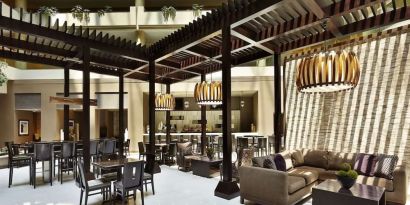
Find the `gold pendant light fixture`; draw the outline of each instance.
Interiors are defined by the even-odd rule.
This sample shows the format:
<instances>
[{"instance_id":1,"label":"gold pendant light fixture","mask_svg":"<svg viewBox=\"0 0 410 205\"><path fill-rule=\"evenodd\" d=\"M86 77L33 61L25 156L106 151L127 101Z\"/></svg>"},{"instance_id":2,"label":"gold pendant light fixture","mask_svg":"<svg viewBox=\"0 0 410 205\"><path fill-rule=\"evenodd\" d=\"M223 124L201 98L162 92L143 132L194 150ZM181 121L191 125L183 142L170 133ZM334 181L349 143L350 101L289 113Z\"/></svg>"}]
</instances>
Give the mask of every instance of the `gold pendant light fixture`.
<instances>
[{"instance_id":1,"label":"gold pendant light fixture","mask_svg":"<svg viewBox=\"0 0 410 205\"><path fill-rule=\"evenodd\" d=\"M155 97L155 110L158 111L169 111L174 110L175 106L175 99L173 95L171 94L165 93L157 93Z\"/></svg>"},{"instance_id":2,"label":"gold pendant light fixture","mask_svg":"<svg viewBox=\"0 0 410 205\"><path fill-rule=\"evenodd\" d=\"M222 83L218 81L213 81L209 82L205 81L200 82L202 83L197 83L195 86L194 93L194 97L199 105L221 105L222 103Z\"/></svg>"},{"instance_id":3,"label":"gold pendant light fixture","mask_svg":"<svg viewBox=\"0 0 410 205\"><path fill-rule=\"evenodd\" d=\"M299 92L308 93L325 93L343 91L352 89L357 86L360 76L360 68L357 56L354 52L345 50L333 51L327 51L327 47L325 44L325 51L308 57L306 57L299 61L296 74L296 85ZM323 27L326 31L326 21Z\"/></svg>"}]
</instances>

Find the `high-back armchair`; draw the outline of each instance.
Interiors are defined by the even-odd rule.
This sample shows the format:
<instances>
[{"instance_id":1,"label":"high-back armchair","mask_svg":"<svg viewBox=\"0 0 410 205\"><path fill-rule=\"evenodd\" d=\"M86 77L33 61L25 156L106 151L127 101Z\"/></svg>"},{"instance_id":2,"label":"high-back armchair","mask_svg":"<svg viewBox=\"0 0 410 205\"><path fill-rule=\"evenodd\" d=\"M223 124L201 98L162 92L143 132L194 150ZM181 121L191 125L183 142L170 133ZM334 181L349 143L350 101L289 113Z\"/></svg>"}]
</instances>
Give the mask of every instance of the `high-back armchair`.
<instances>
[{"instance_id":1,"label":"high-back armchair","mask_svg":"<svg viewBox=\"0 0 410 205\"><path fill-rule=\"evenodd\" d=\"M187 171L190 169L191 165L191 160L193 157L192 143L190 142L186 142L184 143L177 143L177 161L178 169L181 168L185 171Z\"/></svg>"}]
</instances>

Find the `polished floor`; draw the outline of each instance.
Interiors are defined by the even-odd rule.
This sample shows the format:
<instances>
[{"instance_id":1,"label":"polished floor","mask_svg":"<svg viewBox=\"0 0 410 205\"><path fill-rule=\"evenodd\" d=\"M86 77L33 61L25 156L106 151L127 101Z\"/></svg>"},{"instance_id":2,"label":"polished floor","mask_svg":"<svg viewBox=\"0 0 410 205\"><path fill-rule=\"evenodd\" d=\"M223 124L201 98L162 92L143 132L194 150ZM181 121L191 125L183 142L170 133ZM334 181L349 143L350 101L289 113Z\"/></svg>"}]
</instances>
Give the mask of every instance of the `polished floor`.
<instances>
[{"instance_id":1,"label":"polished floor","mask_svg":"<svg viewBox=\"0 0 410 205\"><path fill-rule=\"evenodd\" d=\"M176 167L161 166L162 172L155 175L155 188L156 194L153 195L148 185L148 192L145 192L145 204L150 205L239 205L239 197L229 201L213 196L214 189L218 183L219 177L209 179L195 176L190 172L184 172L178 171ZM56 179L52 187L47 183L43 184L40 169L37 172L38 185L36 189L29 185L28 167L15 169L13 185L10 189L7 188L8 182L8 169L0 169L0 204L9 205L70 205L79 204L79 199L80 193L79 188L75 185L71 175L65 175L65 181L62 186ZM89 204L102 204L102 195L96 195L89 198ZM136 203L131 199L129 204L141 204L139 193ZM310 205L312 200L308 199L300 204L298 205ZM247 202L246 204L252 205L252 203Z\"/></svg>"}]
</instances>

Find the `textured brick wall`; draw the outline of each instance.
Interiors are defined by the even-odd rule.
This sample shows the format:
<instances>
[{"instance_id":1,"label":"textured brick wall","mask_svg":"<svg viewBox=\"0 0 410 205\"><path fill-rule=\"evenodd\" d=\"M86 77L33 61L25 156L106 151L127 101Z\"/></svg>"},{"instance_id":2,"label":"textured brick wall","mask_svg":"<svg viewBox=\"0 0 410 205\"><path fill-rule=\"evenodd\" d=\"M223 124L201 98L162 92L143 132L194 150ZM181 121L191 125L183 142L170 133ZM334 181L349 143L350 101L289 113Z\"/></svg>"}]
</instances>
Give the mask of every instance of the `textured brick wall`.
<instances>
[{"instance_id":1,"label":"textured brick wall","mask_svg":"<svg viewBox=\"0 0 410 205\"><path fill-rule=\"evenodd\" d=\"M402 34L370 41L366 43L347 47L357 53L361 67L361 77L358 85L353 91L324 94L303 94L297 92L295 82L295 70L299 59L287 61L285 67L287 87L287 134L286 145L288 149L303 148L309 148L324 149L347 152L385 153L392 154L398 154L400 158L410 163L410 136L409 132L410 122L410 55L409 51L410 41L409 33Z\"/></svg>"}]
</instances>

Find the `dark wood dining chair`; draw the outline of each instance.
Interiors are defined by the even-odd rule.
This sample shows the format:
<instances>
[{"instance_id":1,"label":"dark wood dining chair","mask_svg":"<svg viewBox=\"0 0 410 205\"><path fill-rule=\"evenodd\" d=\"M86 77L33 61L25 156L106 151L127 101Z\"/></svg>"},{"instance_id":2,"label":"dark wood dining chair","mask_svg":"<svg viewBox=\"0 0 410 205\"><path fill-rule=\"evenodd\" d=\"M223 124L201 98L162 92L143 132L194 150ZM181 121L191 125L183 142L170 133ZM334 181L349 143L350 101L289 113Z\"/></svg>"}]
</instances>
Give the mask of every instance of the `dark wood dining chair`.
<instances>
[{"instance_id":1,"label":"dark wood dining chair","mask_svg":"<svg viewBox=\"0 0 410 205\"><path fill-rule=\"evenodd\" d=\"M99 194L103 194L103 200L107 200L108 196L110 200L112 199L111 194L111 181L107 181L101 178L97 179L88 180L86 176L86 171L85 173L84 165L82 160L80 160L78 164L80 179L80 187L81 191L80 196L80 205L82 204L83 194L85 198L85 205L87 205L89 195L90 196Z\"/></svg>"},{"instance_id":2,"label":"dark wood dining chair","mask_svg":"<svg viewBox=\"0 0 410 205\"><path fill-rule=\"evenodd\" d=\"M146 156L146 153L144 143L142 142L138 142L139 156L140 161L142 156L143 161Z\"/></svg>"},{"instance_id":3,"label":"dark wood dining chair","mask_svg":"<svg viewBox=\"0 0 410 205\"><path fill-rule=\"evenodd\" d=\"M153 195L155 195L154 182L154 175L155 169L154 171L155 163L156 162L147 161L145 166L144 171L143 179L146 191L147 191L147 184L151 184Z\"/></svg>"},{"instance_id":4,"label":"dark wood dining chair","mask_svg":"<svg viewBox=\"0 0 410 205\"><path fill-rule=\"evenodd\" d=\"M268 146L267 144L268 138L264 138L263 136L259 136L258 138L257 136L257 142L255 146L256 152L257 152L257 156L266 156L268 153ZM263 155L263 154L265 150L265 155Z\"/></svg>"},{"instance_id":5,"label":"dark wood dining chair","mask_svg":"<svg viewBox=\"0 0 410 205\"><path fill-rule=\"evenodd\" d=\"M129 191L133 191L132 197L133 195L134 202L136 202L136 198L137 190L139 190L141 194L142 205L144 205L143 181L144 169L144 161L137 161L135 162L129 162L124 165L123 173L121 181L114 182L114 189L117 196L121 196L122 202L122 204L124 204L125 198L131 196Z\"/></svg>"},{"instance_id":6,"label":"dark wood dining chair","mask_svg":"<svg viewBox=\"0 0 410 205\"><path fill-rule=\"evenodd\" d=\"M75 143L73 142L62 142L61 147L61 152L56 155L56 157L58 160L58 181L59 179L62 185L63 181L63 175L62 177L63 172L68 172L68 173L72 170L74 179L75 179L75 175L74 173L76 169L75 168L76 164L75 155Z\"/></svg>"},{"instance_id":7,"label":"dark wood dining chair","mask_svg":"<svg viewBox=\"0 0 410 205\"><path fill-rule=\"evenodd\" d=\"M127 139L125 143L124 144L124 154L129 156L130 154L130 139Z\"/></svg>"},{"instance_id":8,"label":"dark wood dining chair","mask_svg":"<svg viewBox=\"0 0 410 205\"><path fill-rule=\"evenodd\" d=\"M34 143L34 152L32 160L32 180L34 187L35 190L36 186L36 170L37 162L43 162L48 161L49 163L49 181L51 186L52 186L53 176L53 163L54 165L52 154L52 144L50 143L44 143L39 142L41 143Z\"/></svg>"},{"instance_id":9,"label":"dark wood dining chair","mask_svg":"<svg viewBox=\"0 0 410 205\"><path fill-rule=\"evenodd\" d=\"M8 154L8 159L9 177L9 181L8 188L9 186L9 189L12 184L12 182L14 170L15 167L19 167L23 164L30 165L31 161L31 157L27 155L22 154L20 155L18 150L15 146L13 149L13 142L5 142ZM31 166L29 166L30 168L29 167L30 185L32 181L31 174L32 174L31 170Z\"/></svg>"}]
</instances>

